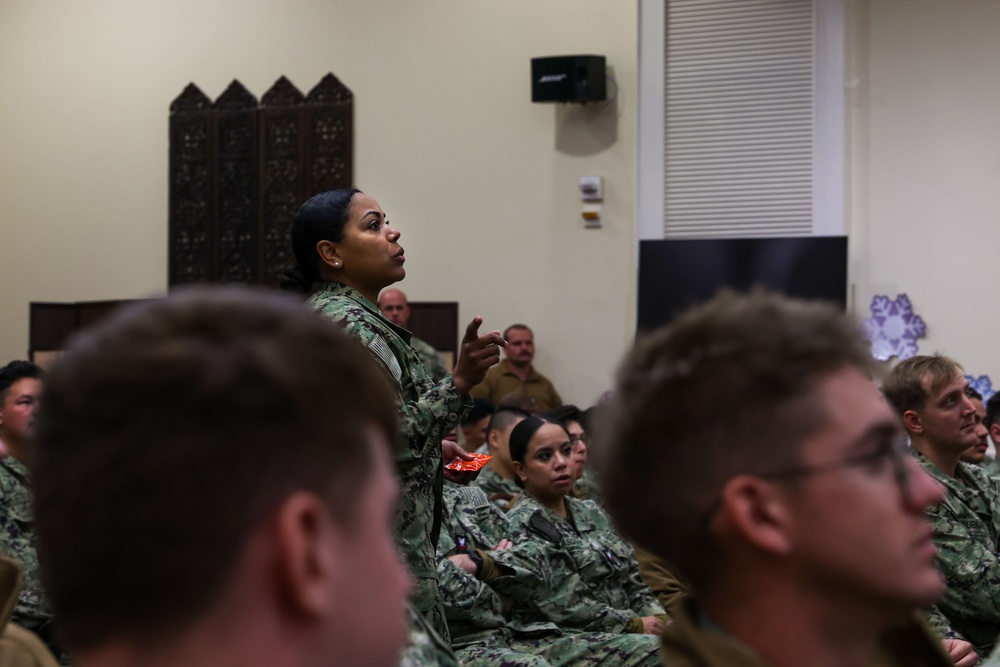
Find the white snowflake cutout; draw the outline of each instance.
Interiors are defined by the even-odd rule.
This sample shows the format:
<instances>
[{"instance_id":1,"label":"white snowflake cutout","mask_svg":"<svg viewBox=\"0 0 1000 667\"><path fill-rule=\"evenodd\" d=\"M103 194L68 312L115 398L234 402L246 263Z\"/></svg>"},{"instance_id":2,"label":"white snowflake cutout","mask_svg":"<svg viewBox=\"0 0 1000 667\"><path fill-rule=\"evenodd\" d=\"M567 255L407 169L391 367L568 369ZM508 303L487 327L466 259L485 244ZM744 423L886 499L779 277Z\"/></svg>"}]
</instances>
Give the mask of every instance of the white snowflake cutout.
<instances>
[{"instance_id":1,"label":"white snowflake cutout","mask_svg":"<svg viewBox=\"0 0 1000 667\"><path fill-rule=\"evenodd\" d=\"M863 329L872 343L872 354L877 360L885 361L896 355L901 361L917 354L917 339L925 336L926 326L922 318L913 313L911 302L905 294L899 294L895 300L891 300L885 295L877 295L873 297L870 309L872 313L872 317L862 322Z\"/></svg>"}]
</instances>

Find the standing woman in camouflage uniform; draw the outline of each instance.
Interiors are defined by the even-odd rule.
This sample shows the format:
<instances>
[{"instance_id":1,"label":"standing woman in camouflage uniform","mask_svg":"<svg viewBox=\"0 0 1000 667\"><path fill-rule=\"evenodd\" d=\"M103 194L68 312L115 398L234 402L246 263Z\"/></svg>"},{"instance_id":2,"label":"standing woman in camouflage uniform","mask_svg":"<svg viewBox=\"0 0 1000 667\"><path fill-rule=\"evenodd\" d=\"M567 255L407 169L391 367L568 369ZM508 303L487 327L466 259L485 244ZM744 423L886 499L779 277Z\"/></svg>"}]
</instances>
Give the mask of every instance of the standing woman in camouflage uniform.
<instances>
[{"instance_id":1,"label":"standing woman in camouflage uniform","mask_svg":"<svg viewBox=\"0 0 1000 667\"><path fill-rule=\"evenodd\" d=\"M563 632L576 635L581 645L591 640L599 644L601 655L615 657L605 664L628 666L658 664L658 636L666 619L663 608L640 576L633 548L616 532L607 514L593 501L568 496L575 480L572 444L568 432L559 424L532 416L518 423L510 434L510 453L518 483L527 491L508 512L514 548L491 553L496 563L520 566L534 576L506 583L498 578L493 586L510 597L513 620L519 623L548 621L556 624ZM615 638L609 646L609 635Z\"/></svg>"},{"instance_id":2,"label":"standing woman in camouflage uniform","mask_svg":"<svg viewBox=\"0 0 1000 667\"><path fill-rule=\"evenodd\" d=\"M468 391L482 380L487 369L499 361L499 347L506 344L498 331L479 336L480 316L469 323L453 373L435 384L409 343L411 333L387 321L376 305L380 290L405 278L403 249L399 244L400 232L392 227L378 203L371 197L353 188L317 194L303 205L292 224L291 237L296 266L285 274L281 289L309 294L308 306L341 325L367 348L395 386L400 414L401 435L396 460L402 486L396 524L397 539L416 583L412 602L446 641L448 636L437 585L435 549L440 528L442 483L445 473L453 482L466 483L476 474L443 471L442 464L457 457L470 458L456 443L444 441L449 431L460 422L473 404Z\"/></svg>"}]
</instances>

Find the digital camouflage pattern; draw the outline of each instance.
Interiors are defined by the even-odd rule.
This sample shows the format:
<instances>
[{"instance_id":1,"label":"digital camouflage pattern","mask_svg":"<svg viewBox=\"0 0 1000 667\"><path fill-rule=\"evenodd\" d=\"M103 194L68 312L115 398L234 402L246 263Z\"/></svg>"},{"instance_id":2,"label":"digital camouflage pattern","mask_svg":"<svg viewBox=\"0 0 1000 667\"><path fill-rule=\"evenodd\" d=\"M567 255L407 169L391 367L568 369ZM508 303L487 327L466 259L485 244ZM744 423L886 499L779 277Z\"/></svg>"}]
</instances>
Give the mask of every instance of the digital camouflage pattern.
<instances>
[{"instance_id":1,"label":"digital camouflage pattern","mask_svg":"<svg viewBox=\"0 0 1000 667\"><path fill-rule=\"evenodd\" d=\"M672 667L770 667L770 664L757 655L752 649L708 620L693 599L689 597L682 599L669 610L673 621L663 632L662 664ZM912 618L885 632L870 663L870 667L951 667L953 663L944 651L937 636L918 619Z\"/></svg>"},{"instance_id":2,"label":"digital camouflage pattern","mask_svg":"<svg viewBox=\"0 0 1000 667\"><path fill-rule=\"evenodd\" d=\"M498 578L493 586L510 598L512 620L518 624L547 619L566 632L603 632L612 633L641 632L640 617L665 614L663 609L639 574L633 549L615 531L607 514L594 502L565 498L569 519L564 519L526 493L507 515L512 527L514 548L493 553L493 557L500 565L513 564L529 572L530 578L519 577L509 582ZM646 642L637 634L632 637L638 646Z\"/></svg>"},{"instance_id":3,"label":"digital camouflage pattern","mask_svg":"<svg viewBox=\"0 0 1000 667\"><path fill-rule=\"evenodd\" d=\"M596 474L589 466L585 466L583 475L575 483L569 495L580 500L591 500L600 504L602 501L597 480Z\"/></svg>"},{"instance_id":4,"label":"digital camouflage pattern","mask_svg":"<svg viewBox=\"0 0 1000 667\"><path fill-rule=\"evenodd\" d=\"M938 551L937 565L945 580L946 590L943 598L930 613L929 622L942 636L962 638L972 643L979 655L984 657L991 651L1000 634L1000 560L998 534L1000 527L1000 479L974 465L958 462L956 477L950 477L915 449L910 451L925 470L946 487L949 495L941 504L925 510L935 532L934 541Z\"/></svg>"},{"instance_id":5,"label":"digital camouflage pattern","mask_svg":"<svg viewBox=\"0 0 1000 667\"><path fill-rule=\"evenodd\" d=\"M446 482L443 495L444 520L438 545L440 586L447 620L456 656L463 665L502 665L506 667L545 667L548 663L534 656L513 651L508 646L512 634L504 614L504 604L499 594L486 583L458 567L447 557L463 551L480 550L484 553L510 535L509 523L498 507L489 501L484 492L476 486L460 487ZM538 624L537 632L556 635L560 632L552 624ZM515 568L505 569L506 576L515 576ZM499 574L493 569L487 576Z\"/></svg>"},{"instance_id":6,"label":"digital camouflage pattern","mask_svg":"<svg viewBox=\"0 0 1000 667\"><path fill-rule=\"evenodd\" d=\"M438 382L444 379L449 373L445 366L444 361L440 354L433 346L419 338L411 334L410 345L417 354L428 373L433 381Z\"/></svg>"},{"instance_id":7,"label":"digital camouflage pattern","mask_svg":"<svg viewBox=\"0 0 1000 667\"><path fill-rule=\"evenodd\" d=\"M977 465L983 470L995 476L1000 474L1000 460L991 457L987 457Z\"/></svg>"},{"instance_id":8,"label":"digital camouflage pattern","mask_svg":"<svg viewBox=\"0 0 1000 667\"><path fill-rule=\"evenodd\" d=\"M488 551L501 540L510 536L509 523L499 508L489 502L482 490L475 486L461 487L446 482L443 495L443 524L438 543L438 577L453 648L457 651L463 647L479 643L504 643L507 638L505 630L506 625L501 598L490 586L455 565L448 557L458 553L476 550Z\"/></svg>"},{"instance_id":9,"label":"digital camouflage pattern","mask_svg":"<svg viewBox=\"0 0 1000 667\"><path fill-rule=\"evenodd\" d=\"M659 665L658 644L655 636L602 633L567 633L549 621L522 622L508 621L502 597L490 586L457 567L446 557L459 552L461 544L467 550L480 549L486 558L482 576L492 584L521 580L523 585L530 587L533 573L522 569L517 558L507 559L508 565L497 565L490 557L502 552L490 552L490 547L510 537L510 525L505 515L477 487L458 487L446 483L444 493L445 519L439 544L439 573L443 598L457 658L467 667L529 667L564 666L597 667L601 665Z\"/></svg>"},{"instance_id":10,"label":"digital camouflage pattern","mask_svg":"<svg viewBox=\"0 0 1000 667\"><path fill-rule=\"evenodd\" d=\"M415 581L411 602L421 612L427 615L433 627L447 642L448 634L437 587L435 547L440 529L443 474L441 451L441 441L464 417L472 407L472 399L461 397L450 374L438 383L433 382L409 343L410 332L389 322L373 303L356 290L336 282L325 282L309 298L308 305L327 318L343 326L348 333L358 338L396 385L400 417L401 445L397 448L396 463L401 485L395 530L398 542Z\"/></svg>"},{"instance_id":11,"label":"digital camouflage pattern","mask_svg":"<svg viewBox=\"0 0 1000 667\"><path fill-rule=\"evenodd\" d=\"M521 493L521 488L517 486L513 479L509 480L505 479L487 464L472 483L485 492L486 496L502 510L507 511L510 506L510 501Z\"/></svg>"},{"instance_id":12,"label":"digital camouflage pattern","mask_svg":"<svg viewBox=\"0 0 1000 667\"><path fill-rule=\"evenodd\" d=\"M546 664L556 667L604 667L612 665L616 667L660 667L659 636L643 634L621 634L601 632L571 634L553 638L515 638L510 644L511 649L544 658Z\"/></svg>"},{"instance_id":13,"label":"digital camouflage pattern","mask_svg":"<svg viewBox=\"0 0 1000 667\"><path fill-rule=\"evenodd\" d=\"M57 657L61 655L61 649L53 636L52 611L44 595L39 564L35 549L35 540L32 497L29 472L25 465L10 455L0 459L0 553L18 562L23 575L23 586L11 619L15 623L37 634Z\"/></svg>"},{"instance_id":14,"label":"digital camouflage pattern","mask_svg":"<svg viewBox=\"0 0 1000 667\"><path fill-rule=\"evenodd\" d=\"M992 652L986 660L980 663L981 667L1000 667L1000 642L997 643Z\"/></svg>"},{"instance_id":15,"label":"digital camouflage pattern","mask_svg":"<svg viewBox=\"0 0 1000 667\"><path fill-rule=\"evenodd\" d=\"M459 663L449 647L441 637L433 629L424 615L416 611L412 606L407 606L407 615L409 627L407 644L402 651L400 657L399 667L459 667Z\"/></svg>"}]
</instances>

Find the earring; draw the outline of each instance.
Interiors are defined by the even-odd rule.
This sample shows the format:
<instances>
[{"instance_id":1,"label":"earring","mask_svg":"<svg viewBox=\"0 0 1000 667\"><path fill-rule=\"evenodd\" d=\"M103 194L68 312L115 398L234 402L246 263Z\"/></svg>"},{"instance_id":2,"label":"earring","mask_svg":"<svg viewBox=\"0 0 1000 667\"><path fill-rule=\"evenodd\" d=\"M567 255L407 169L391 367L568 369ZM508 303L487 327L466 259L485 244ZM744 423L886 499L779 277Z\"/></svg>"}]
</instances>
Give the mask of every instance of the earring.
<instances>
[{"instance_id":1,"label":"earring","mask_svg":"<svg viewBox=\"0 0 1000 667\"><path fill-rule=\"evenodd\" d=\"M340 268L341 264L341 262L339 261L334 261L333 263L333 267L336 268Z\"/></svg>"}]
</instances>

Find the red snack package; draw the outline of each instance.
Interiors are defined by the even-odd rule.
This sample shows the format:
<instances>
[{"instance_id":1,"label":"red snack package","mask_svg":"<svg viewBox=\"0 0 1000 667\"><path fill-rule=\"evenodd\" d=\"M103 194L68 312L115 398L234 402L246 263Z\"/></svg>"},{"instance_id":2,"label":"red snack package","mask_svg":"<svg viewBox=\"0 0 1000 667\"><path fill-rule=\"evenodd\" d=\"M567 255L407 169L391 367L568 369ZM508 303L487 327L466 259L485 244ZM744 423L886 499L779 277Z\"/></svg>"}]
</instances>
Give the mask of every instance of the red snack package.
<instances>
[{"instance_id":1,"label":"red snack package","mask_svg":"<svg viewBox=\"0 0 1000 667\"><path fill-rule=\"evenodd\" d=\"M477 471L484 467L489 460L491 460L492 456L483 454L472 453L474 460L464 460L457 457L444 467L450 470L461 471Z\"/></svg>"}]
</instances>

